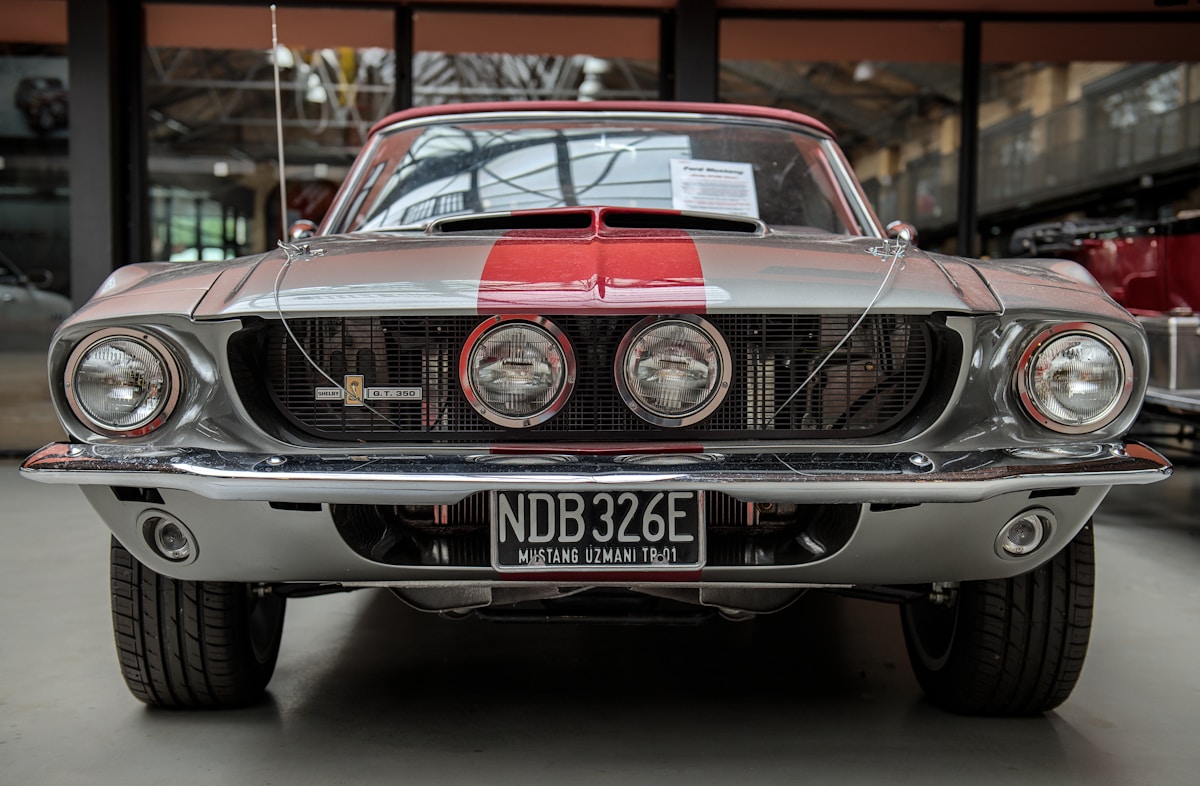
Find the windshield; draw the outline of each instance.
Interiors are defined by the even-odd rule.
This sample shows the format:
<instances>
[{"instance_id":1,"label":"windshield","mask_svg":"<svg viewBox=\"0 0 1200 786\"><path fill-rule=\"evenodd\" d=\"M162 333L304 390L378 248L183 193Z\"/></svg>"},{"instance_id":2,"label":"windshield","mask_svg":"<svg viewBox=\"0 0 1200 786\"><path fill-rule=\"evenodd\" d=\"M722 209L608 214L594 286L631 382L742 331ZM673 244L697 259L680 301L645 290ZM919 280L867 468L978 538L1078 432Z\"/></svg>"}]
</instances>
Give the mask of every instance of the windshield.
<instances>
[{"instance_id":1,"label":"windshield","mask_svg":"<svg viewBox=\"0 0 1200 786\"><path fill-rule=\"evenodd\" d=\"M335 231L362 231L421 226L437 218L474 213L496 213L576 206L610 206L729 214L760 219L769 225L837 233L864 234L839 184L825 143L817 137L779 125L730 119L558 117L465 120L404 127L382 133L373 145L353 191L346 197Z\"/></svg>"}]
</instances>

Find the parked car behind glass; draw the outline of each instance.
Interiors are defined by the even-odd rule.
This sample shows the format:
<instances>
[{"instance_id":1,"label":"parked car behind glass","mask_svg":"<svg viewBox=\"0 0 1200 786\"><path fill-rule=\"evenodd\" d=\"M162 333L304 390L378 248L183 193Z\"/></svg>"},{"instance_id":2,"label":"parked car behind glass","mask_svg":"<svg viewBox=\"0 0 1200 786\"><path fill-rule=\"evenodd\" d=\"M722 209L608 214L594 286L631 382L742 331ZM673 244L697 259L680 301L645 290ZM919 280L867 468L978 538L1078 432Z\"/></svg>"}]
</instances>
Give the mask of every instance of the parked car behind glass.
<instances>
[{"instance_id":1,"label":"parked car behind glass","mask_svg":"<svg viewBox=\"0 0 1200 786\"><path fill-rule=\"evenodd\" d=\"M0 252L0 351L44 351L49 345L52 333L72 310L70 301L61 295L43 290L53 282L49 271L37 271L28 276L9 258Z\"/></svg>"}]
</instances>

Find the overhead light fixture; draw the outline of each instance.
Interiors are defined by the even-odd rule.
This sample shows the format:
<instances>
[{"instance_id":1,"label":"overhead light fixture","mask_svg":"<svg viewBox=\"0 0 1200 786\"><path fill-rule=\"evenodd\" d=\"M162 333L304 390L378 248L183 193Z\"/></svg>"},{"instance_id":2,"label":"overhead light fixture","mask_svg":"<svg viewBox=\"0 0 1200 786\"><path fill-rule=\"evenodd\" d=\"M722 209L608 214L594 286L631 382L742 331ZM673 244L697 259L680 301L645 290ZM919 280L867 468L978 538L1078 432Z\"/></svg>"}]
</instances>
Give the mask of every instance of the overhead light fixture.
<instances>
[{"instance_id":1,"label":"overhead light fixture","mask_svg":"<svg viewBox=\"0 0 1200 786\"><path fill-rule=\"evenodd\" d=\"M607 60L593 57L587 57L582 67L584 78L578 89L578 101L590 101L595 100L603 88L601 77L609 71L611 67Z\"/></svg>"},{"instance_id":2,"label":"overhead light fixture","mask_svg":"<svg viewBox=\"0 0 1200 786\"><path fill-rule=\"evenodd\" d=\"M328 100L327 92L319 75L315 71L309 73L307 81L307 87L305 97L308 102L322 104Z\"/></svg>"},{"instance_id":3,"label":"overhead light fixture","mask_svg":"<svg viewBox=\"0 0 1200 786\"><path fill-rule=\"evenodd\" d=\"M273 50L268 50L268 54L273 64L277 63L280 69L292 69L295 65L295 60L290 50L286 46L278 45Z\"/></svg>"}]
</instances>

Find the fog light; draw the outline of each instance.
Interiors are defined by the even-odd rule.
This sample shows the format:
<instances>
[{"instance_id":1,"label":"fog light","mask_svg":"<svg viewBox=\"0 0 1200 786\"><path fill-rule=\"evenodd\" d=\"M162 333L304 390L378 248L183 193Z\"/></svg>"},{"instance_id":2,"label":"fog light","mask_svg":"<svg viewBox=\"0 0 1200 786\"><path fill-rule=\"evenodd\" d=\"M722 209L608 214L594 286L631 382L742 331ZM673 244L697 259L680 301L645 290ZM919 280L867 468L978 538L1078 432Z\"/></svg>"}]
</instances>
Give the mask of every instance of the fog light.
<instances>
[{"instance_id":1,"label":"fog light","mask_svg":"<svg viewBox=\"0 0 1200 786\"><path fill-rule=\"evenodd\" d=\"M1053 514L1046 510L1038 509L1024 512L1015 517L1003 527L997 540L997 550L1003 557L1022 557L1036 551L1047 539L1054 520Z\"/></svg>"},{"instance_id":2,"label":"fog light","mask_svg":"<svg viewBox=\"0 0 1200 786\"><path fill-rule=\"evenodd\" d=\"M147 543L163 558L174 563L185 564L194 561L197 552L195 538L185 525L176 518L161 511L146 511L138 520Z\"/></svg>"}]
</instances>

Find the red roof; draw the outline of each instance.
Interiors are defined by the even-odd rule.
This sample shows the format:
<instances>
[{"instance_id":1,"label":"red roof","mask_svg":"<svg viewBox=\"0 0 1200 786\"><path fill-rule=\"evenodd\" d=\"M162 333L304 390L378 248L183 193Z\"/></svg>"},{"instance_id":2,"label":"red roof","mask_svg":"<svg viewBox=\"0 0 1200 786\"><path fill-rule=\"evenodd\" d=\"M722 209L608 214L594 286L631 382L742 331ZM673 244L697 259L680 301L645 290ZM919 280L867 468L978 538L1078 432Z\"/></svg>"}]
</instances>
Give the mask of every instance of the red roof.
<instances>
[{"instance_id":1,"label":"red roof","mask_svg":"<svg viewBox=\"0 0 1200 786\"><path fill-rule=\"evenodd\" d=\"M532 111L553 112L654 112L721 115L777 120L803 125L833 138L833 133L826 125L806 115L786 110L767 107L735 104L651 101L525 101L521 102L489 102L439 105L407 109L385 117L373 126L370 133L374 134L385 127L406 120L447 115L494 112L528 112Z\"/></svg>"}]
</instances>

